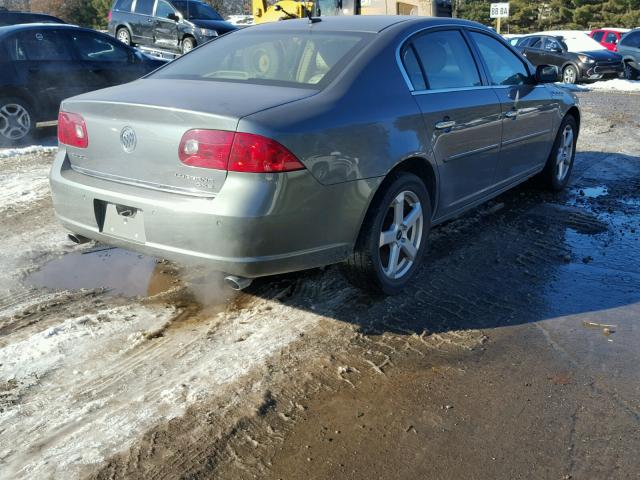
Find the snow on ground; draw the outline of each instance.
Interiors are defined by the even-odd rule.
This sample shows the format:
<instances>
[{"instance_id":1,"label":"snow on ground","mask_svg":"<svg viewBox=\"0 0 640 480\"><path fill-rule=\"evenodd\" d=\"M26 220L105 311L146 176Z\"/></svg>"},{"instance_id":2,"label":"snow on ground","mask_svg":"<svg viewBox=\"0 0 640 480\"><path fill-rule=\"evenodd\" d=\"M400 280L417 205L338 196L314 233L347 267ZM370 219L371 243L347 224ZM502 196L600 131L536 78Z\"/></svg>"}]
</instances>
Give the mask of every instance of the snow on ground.
<instances>
[{"instance_id":1,"label":"snow on ground","mask_svg":"<svg viewBox=\"0 0 640 480\"><path fill-rule=\"evenodd\" d=\"M640 80L612 79L610 80L604 80L586 84L581 84L577 85L573 84L556 83L556 85L569 90L576 91L608 91L631 92L640 92Z\"/></svg>"},{"instance_id":2,"label":"snow on ground","mask_svg":"<svg viewBox=\"0 0 640 480\"><path fill-rule=\"evenodd\" d=\"M12 172L3 171L0 175L0 211L20 204L34 202L48 195L48 175L50 167L46 165L31 165L29 166L20 168Z\"/></svg>"}]
</instances>

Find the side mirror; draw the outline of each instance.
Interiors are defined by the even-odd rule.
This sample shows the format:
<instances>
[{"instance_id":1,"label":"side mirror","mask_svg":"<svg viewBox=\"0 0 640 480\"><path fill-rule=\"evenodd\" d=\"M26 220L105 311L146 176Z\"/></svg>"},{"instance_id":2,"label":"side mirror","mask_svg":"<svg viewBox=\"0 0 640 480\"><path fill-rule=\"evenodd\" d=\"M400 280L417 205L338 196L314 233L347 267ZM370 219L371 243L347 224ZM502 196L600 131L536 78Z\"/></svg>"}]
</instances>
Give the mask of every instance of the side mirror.
<instances>
[{"instance_id":1,"label":"side mirror","mask_svg":"<svg viewBox=\"0 0 640 480\"><path fill-rule=\"evenodd\" d=\"M552 83L557 81L559 77L559 70L557 66L549 65L539 65L536 69L535 78L538 83Z\"/></svg>"},{"instance_id":2,"label":"side mirror","mask_svg":"<svg viewBox=\"0 0 640 480\"><path fill-rule=\"evenodd\" d=\"M552 52L557 53L562 53L563 51L564 50L560 47L553 47L551 50Z\"/></svg>"},{"instance_id":3,"label":"side mirror","mask_svg":"<svg viewBox=\"0 0 640 480\"><path fill-rule=\"evenodd\" d=\"M179 22L180 19L178 15L174 13L169 13L167 16L168 19L171 20L176 21L174 22Z\"/></svg>"},{"instance_id":4,"label":"side mirror","mask_svg":"<svg viewBox=\"0 0 640 480\"><path fill-rule=\"evenodd\" d=\"M280 11L282 10L282 6L278 4L275 4L273 8L274 8L274 11Z\"/></svg>"}]
</instances>

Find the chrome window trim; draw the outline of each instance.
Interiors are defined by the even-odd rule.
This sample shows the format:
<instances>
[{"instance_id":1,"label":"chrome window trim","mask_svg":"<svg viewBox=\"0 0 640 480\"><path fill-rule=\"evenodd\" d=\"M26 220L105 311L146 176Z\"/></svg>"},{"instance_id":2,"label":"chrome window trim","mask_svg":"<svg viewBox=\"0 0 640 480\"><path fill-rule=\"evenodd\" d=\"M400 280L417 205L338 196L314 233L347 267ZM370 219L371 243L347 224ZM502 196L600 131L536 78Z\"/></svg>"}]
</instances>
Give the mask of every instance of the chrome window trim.
<instances>
[{"instance_id":1,"label":"chrome window trim","mask_svg":"<svg viewBox=\"0 0 640 480\"><path fill-rule=\"evenodd\" d=\"M475 31L493 37L491 33L479 28L473 26L456 24L440 24L424 27L412 32L400 41L396 49L395 55L396 59L396 63L409 90L412 95L419 95L436 92L439 93L445 92L492 88L511 88L526 85L486 85L445 89L419 90L415 90L402 61L401 52L407 41L416 35L429 30L438 29L444 29L451 28L462 31ZM470 47L470 52L475 61L475 52ZM509 50L514 51L511 46L506 46ZM529 71L527 64L523 62L527 71ZM537 88L540 84L534 86Z\"/></svg>"}]
</instances>

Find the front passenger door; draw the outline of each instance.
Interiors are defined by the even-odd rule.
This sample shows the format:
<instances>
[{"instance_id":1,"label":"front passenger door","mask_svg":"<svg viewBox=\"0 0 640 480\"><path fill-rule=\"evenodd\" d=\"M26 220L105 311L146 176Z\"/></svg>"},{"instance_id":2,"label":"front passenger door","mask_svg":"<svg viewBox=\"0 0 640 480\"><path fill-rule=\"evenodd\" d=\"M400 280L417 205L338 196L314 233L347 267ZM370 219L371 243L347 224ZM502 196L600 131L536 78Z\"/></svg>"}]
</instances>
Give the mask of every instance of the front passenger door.
<instances>
[{"instance_id":1,"label":"front passenger door","mask_svg":"<svg viewBox=\"0 0 640 480\"><path fill-rule=\"evenodd\" d=\"M452 213L486 194L492 188L501 138L500 105L498 98L493 90L483 85L480 72L462 32L456 29L443 29L417 35L404 46L403 59L407 70L413 72L415 90L413 95L421 110L427 135L437 162L441 184L438 215L444 215Z\"/></svg>"},{"instance_id":2,"label":"front passenger door","mask_svg":"<svg viewBox=\"0 0 640 480\"><path fill-rule=\"evenodd\" d=\"M177 13L173 7L165 0L158 0L154 17L155 26L154 30L155 44L156 47L162 49L178 49L179 45L178 22L167 17L172 14L177 16Z\"/></svg>"},{"instance_id":3,"label":"front passenger door","mask_svg":"<svg viewBox=\"0 0 640 480\"><path fill-rule=\"evenodd\" d=\"M553 128L558 112L558 103L545 86L536 83L532 73L522 59L496 38L487 34L476 31L468 32L475 44L495 93L499 96L502 110L502 140L496 181L501 184L508 184L535 173L544 165L549 154L552 140Z\"/></svg>"}]
</instances>

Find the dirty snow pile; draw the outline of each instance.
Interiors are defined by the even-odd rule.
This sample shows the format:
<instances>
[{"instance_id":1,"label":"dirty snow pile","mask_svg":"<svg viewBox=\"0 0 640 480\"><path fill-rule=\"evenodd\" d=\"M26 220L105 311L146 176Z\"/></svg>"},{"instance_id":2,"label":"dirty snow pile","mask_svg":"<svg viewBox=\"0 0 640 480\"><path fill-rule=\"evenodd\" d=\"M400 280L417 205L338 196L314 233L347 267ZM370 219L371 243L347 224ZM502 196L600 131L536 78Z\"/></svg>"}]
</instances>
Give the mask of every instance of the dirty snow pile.
<instances>
[{"instance_id":1,"label":"dirty snow pile","mask_svg":"<svg viewBox=\"0 0 640 480\"><path fill-rule=\"evenodd\" d=\"M630 92L640 92L640 81L636 80L616 79L604 80L591 83L578 85L561 83L555 83L559 87L574 91L607 91Z\"/></svg>"},{"instance_id":2,"label":"dirty snow pile","mask_svg":"<svg viewBox=\"0 0 640 480\"><path fill-rule=\"evenodd\" d=\"M0 149L0 159L9 158L24 155L42 154L53 153L57 152L58 147L51 146L35 145L19 148L8 148Z\"/></svg>"}]
</instances>

